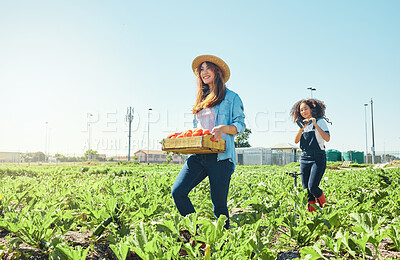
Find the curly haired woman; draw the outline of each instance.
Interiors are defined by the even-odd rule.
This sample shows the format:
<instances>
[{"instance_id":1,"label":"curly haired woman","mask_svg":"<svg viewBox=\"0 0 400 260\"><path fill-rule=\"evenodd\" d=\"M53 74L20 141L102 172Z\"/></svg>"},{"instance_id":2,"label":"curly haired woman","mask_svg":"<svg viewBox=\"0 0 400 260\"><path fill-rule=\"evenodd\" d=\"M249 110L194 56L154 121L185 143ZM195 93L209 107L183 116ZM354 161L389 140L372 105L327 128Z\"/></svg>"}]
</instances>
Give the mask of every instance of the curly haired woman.
<instances>
[{"instance_id":1,"label":"curly haired woman","mask_svg":"<svg viewBox=\"0 0 400 260\"><path fill-rule=\"evenodd\" d=\"M308 206L307 210L314 213L315 209L312 204L318 203L321 208L326 203L326 199L324 193L319 187L320 182L326 169L326 155L324 141L329 142L330 138L330 134L325 119L325 104L321 101L314 99L303 99L294 104L290 112L293 119L300 127L300 128L296 135L294 140L296 144L300 142L300 147L302 151L300 163L301 176L303 188L308 190Z\"/></svg>"}]
</instances>

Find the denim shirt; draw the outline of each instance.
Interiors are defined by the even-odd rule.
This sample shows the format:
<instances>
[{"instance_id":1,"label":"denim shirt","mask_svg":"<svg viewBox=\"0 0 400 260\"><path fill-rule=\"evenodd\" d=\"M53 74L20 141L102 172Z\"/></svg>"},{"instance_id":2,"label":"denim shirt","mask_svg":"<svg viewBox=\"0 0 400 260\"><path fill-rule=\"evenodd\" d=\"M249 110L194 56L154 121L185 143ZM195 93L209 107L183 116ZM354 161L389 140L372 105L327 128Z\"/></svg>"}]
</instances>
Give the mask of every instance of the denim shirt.
<instances>
[{"instance_id":1,"label":"denim shirt","mask_svg":"<svg viewBox=\"0 0 400 260\"><path fill-rule=\"evenodd\" d=\"M218 105L214 107L215 111L215 126L224 125L234 125L237 130L237 134L242 134L245 130L246 126L244 120L245 119L243 103L238 94L226 88L226 92L224 100ZM222 160L228 159L236 166L236 156L234 140L234 135L223 133L222 136L226 143L226 148L225 153L218 153L217 161ZM193 126L197 129L198 122L194 114Z\"/></svg>"}]
</instances>

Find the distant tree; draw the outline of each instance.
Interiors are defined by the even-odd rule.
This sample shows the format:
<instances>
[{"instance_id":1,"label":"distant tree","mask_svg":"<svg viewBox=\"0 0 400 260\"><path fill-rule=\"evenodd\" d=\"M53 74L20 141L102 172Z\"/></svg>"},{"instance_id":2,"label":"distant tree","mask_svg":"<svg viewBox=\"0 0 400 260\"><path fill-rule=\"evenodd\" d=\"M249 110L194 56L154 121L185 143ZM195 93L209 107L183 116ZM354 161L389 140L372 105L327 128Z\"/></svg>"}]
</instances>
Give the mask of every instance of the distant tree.
<instances>
[{"instance_id":1,"label":"distant tree","mask_svg":"<svg viewBox=\"0 0 400 260\"><path fill-rule=\"evenodd\" d=\"M88 161L89 159L94 161L98 161L100 159L99 156L98 151L95 151L91 149L89 150L87 150L84 155L85 160Z\"/></svg>"},{"instance_id":2,"label":"distant tree","mask_svg":"<svg viewBox=\"0 0 400 260\"><path fill-rule=\"evenodd\" d=\"M66 162L68 158L68 157L65 156L61 154L56 153L54 157L55 157L57 161L62 162Z\"/></svg>"},{"instance_id":3,"label":"distant tree","mask_svg":"<svg viewBox=\"0 0 400 260\"><path fill-rule=\"evenodd\" d=\"M32 156L28 154L22 154L21 157L25 162L32 162Z\"/></svg>"},{"instance_id":4,"label":"distant tree","mask_svg":"<svg viewBox=\"0 0 400 260\"><path fill-rule=\"evenodd\" d=\"M173 155L171 154L169 154L166 156L166 160L168 164L171 163L172 163L173 159Z\"/></svg>"},{"instance_id":5,"label":"distant tree","mask_svg":"<svg viewBox=\"0 0 400 260\"><path fill-rule=\"evenodd\" d=\"M37 162L44 161L42 162L46 161L46 155L42 152L34 152L36 153L32 153L30 154L32 158L32 162Z\"/></svg>"},{"instance_id":6,"label":"distant tree","mask_svg":"<svg viewBox=\"0 0 400 260\"><path fill-rule=\"evenodd\" d=\"M33 153L26 153L21 155L21 159L22 157L25 162L43 162L47 160L46 155L42 152L35 152Z\"/></svg>"},{"instance_id":7,"label":"distant tree","mask_svg":"<svg viewBox=\"0 0 400 260\"><path fill-rule=\"evenodd\" d=\"M248 141L248 139L251 133L252 133L250 129L246 128L244 132L236 137L235 140L235 147L251 147L251 146Z\"/></svg>"},{"instance_id":8,"label":"distant tree","mask_svg":"<svg viewBox=\"0 0 400 260\"><path fill-rule=\"evenodd\" d=\"M387 160L391 160L389 161L397 159L399 159L395 156L390 154L384 154L381 156Z\"/></svg>"}]
</instances>

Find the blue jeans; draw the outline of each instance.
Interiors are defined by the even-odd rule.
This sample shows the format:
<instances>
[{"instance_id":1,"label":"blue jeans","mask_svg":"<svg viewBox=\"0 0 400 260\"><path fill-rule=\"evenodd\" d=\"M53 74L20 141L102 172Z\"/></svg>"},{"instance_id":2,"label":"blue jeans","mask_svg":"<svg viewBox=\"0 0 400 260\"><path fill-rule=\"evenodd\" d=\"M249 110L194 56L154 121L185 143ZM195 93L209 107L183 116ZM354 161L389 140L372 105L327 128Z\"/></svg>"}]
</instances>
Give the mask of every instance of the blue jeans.
<instances>
[{"instance_id":1,"label":"blue jeans","mask_svg":"<svg viewBox=\"0 0 400 260\"><path fill-rule=\"evenodd\" d=\"M301 174L303 188L308 190L308 201L316 201L316 198L318 198L324 193L319 187L320 182L322 178L326 168L326 155L325 151L321 150L322 151L303 151L301 156L300 165Z\"/></svg>"},{"instance_id":2,"label":"blue jeans","mask_svg":"<svg viewBox=\"0 0 400 260\"><path fill-rule=\"evenodd\" d=\"M181 215L185 216L195 212L195 210L188 196L189 192L203 180L208 176L209 177L211 198L213 205L213 211L217 219L221 214L227 216L228 219L225 225L225 229L229 227L229 214L227 206L227 199L231 177L234 170L234 164L227 159L225 160L217 161L217 154L197 154L195 155L191 155L186 161L175 181L172 188L172 195L176 206Z\"/></svg>"}]
</instances>

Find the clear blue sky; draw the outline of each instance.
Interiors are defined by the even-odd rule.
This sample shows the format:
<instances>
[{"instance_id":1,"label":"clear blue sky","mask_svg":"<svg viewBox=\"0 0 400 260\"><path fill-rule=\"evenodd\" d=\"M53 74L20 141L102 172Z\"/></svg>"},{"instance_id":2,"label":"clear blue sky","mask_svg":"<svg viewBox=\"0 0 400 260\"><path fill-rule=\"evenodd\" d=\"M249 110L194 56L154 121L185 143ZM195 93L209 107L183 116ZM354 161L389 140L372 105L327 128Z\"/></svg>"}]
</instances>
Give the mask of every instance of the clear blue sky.
<instances>
[{"instance_id":1,"label":"clear blue sky","mask_svg":"<svg viewBox=\"0 0 400 260\"><path fill-rule=\"evenodd\" d=\"M252 146L268 147L285 141L292 144L297 127L289 120L289 110L298 99L310 97L309 86L317 88L313 95L327 104L327 115L333 123L330 127L332 137L326 149L351 150L365 150L365 132L364 105L373 97L376 151L400 151L399 99L400 95L400 0L373 1L362 0L348 1L196 1L49 1L0 1L0 151L45 151L46 137L50 154L59 153L80 155L87 149L88 141L87 121L92 120L92 148L108 155L126 155L128 130L124 120L128 105L135 108L133 131L133 152L140 148L147 149L147 127L150 126L150 149L160 149L158 142L172 132L191 128L192 117L190 111L195 99L195 77L191 70L191 61L199 54L214 54L224 59L230 67L232 75L227 85L241 96L244 103L248 126L252 131L250 142ZM368 106L368 146L371 147L371 114Z\"/></svg>"}]
</instances>

